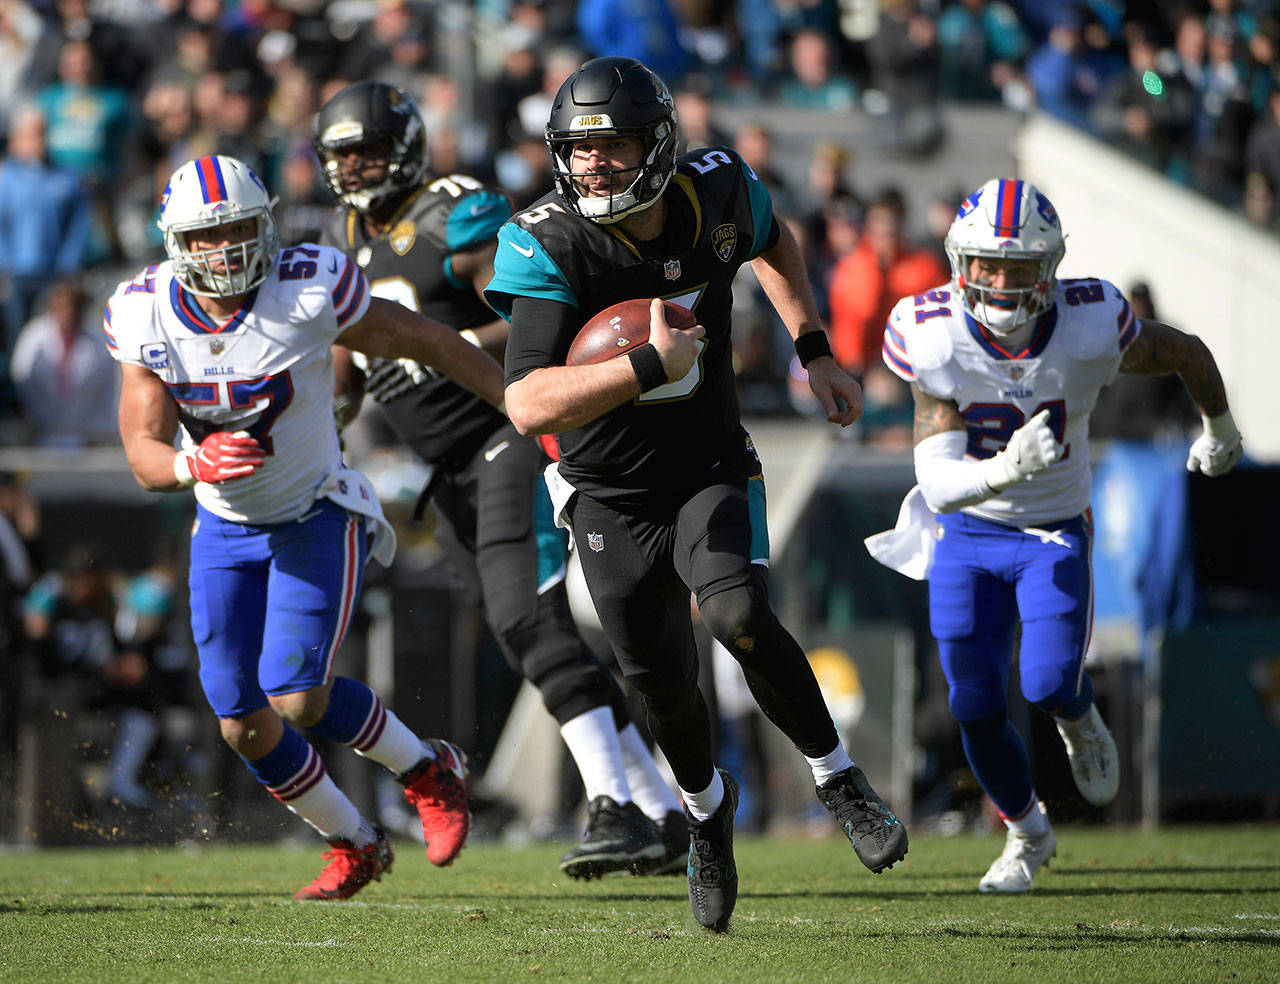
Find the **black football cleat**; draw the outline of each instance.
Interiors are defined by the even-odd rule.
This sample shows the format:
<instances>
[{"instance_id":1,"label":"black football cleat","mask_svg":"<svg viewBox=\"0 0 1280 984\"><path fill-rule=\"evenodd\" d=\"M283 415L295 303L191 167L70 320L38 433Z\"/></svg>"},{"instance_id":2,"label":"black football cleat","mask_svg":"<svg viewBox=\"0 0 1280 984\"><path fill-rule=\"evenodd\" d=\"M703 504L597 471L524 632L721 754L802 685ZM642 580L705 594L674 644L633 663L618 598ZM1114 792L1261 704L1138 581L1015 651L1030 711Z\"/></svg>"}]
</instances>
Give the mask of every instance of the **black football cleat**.
<instances>
[{"instance_id":1,"label":"black football cleat","mask_svg":"<svg viewBox=\"0 0 1280 984\"><path fill-rule=\"evenodd\" d=\"M700 925L719 933L725 932L736 903L738 891L738 877L733 852L733 825L739 798L738 783L726 770L718 769L724 785L724 799L714 814L704 821L697 821L687 814L690 842L687 871L689 900L692 912Z\"/></svg>"},{"instance_id":2,"label":"black football cleat","mask_svg":"<svg viewBox=\"0 0 1280 984\"><path fill-rule=\"evenodd\" d=\"M816 789L817 796L829 812L834 816L851 843L861 862L874 873L879 873L904 858L908 850L908 838L906 828L884 803L870 785L861 769L854 766L837 774Z\"/></svg>"}]
</instances>

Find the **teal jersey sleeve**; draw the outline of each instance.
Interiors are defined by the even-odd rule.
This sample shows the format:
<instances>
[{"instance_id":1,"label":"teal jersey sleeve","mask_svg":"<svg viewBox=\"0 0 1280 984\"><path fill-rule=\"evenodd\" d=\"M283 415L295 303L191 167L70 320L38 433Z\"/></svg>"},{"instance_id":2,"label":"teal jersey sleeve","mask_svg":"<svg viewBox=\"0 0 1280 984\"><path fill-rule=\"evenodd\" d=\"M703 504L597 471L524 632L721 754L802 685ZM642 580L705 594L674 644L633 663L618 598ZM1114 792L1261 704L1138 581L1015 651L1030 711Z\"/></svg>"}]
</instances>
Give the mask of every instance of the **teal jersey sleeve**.
<instances>
[{"instance_id":1,"label":"teal jersey sleeve","mask_svg":"<svg viewBox=\"0 0 1280 984\"><path fill-rule=\"evenodd\" d=\"M498 247L494 262L494 276L484 291L486 300L495 311L506 320L510 321L514 297L520 296L549 299L575 307L579 306L577 297L560 268L538 240L516 223L508 222L498 230Z\"/></svg>"},{"instance_id":2,"label":"teal jersey sleeve","mask_svg":"<svg viewBox=\"0 0 1280 984\"><path fill-rule=\"evenodd\" d=\"M452 254L468 250L493 239L504 222L511 217L511 208L505 196L493 190L484 190L465 196L450 212L445 224L446 252L444 271L451 284L462 289L466 287L453 273Z\"/></svg>"},{"instance_id":3,"label":"teal jersey sleeve","mask_svg":"<svg viewBox=\"0 0 1280 984\"><path fill-rule=\"evenodd\" d=\"M756 258L763 249L771 231L773 222L773 209L771 196L766 186L746 162L742 161L741 165L746 181L753 222L754 236L749 260Z\"/></svg>"}]
</instances>

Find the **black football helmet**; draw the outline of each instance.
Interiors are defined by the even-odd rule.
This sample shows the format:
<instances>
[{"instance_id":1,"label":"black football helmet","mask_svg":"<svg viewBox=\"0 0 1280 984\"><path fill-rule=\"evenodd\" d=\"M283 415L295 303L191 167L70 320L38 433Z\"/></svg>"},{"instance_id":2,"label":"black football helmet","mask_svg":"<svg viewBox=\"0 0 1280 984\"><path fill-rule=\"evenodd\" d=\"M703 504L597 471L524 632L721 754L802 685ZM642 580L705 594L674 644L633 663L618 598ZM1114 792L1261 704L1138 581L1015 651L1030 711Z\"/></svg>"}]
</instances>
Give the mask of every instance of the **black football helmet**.
<instances>
[{"instance_id":1,"label":"black football helmet","mask_svg":"<svg viewBox=\"0 0 1280 984\"><path fill-rule=\"evenodd\" d=\"M374 211L420 181L428 167L425 127L415 102L398 88L379 82L365 81L352 84L338 92L318 113L315 124L314 148L322 163L326 180L334 194L346 204L362 213ZM343 165L341 158L345 152L358 147L367 149L362 155L365 161L385 158L387 165L386 177L376 185L366 186L353 180L359 173L359 167Z\"/></svg>"},{"instance_id":2,"label":"black football helmet","mask_svg":"<svg viewBox=\"0 0 1280 984\"><path fill-rule=\"evenodd\" d=\"M601 224L610 224L652 205L663 192L676 168L677 114L667 86L650 69L634 59L622 57L602 57L586 62L562 84L555 98L545 133L557 187L565 203L576 213ZM623 192L600 198L583 198L573 182L572 145L579 141L614 135L640 138L644 148L642 161L634 176Z\"/></svg>"}]
</instances>

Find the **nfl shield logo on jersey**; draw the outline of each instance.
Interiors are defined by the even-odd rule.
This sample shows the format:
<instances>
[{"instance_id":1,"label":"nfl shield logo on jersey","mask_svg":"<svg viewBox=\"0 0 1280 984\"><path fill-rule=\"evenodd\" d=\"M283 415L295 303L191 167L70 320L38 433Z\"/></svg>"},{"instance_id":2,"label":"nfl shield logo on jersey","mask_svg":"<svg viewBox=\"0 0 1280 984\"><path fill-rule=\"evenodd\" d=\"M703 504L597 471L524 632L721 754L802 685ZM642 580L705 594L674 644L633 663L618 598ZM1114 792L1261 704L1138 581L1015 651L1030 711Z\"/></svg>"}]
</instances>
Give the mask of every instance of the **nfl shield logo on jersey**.
<instances>
[{"instance_id":1,"label":"nfl shield logo on jersey","mask_svg":"<svg viewBox=\"0 0 1280 984\"><path fill-rule=\"evenodd\" d=\"M223 339L219 338L214 338L210 340L209 346L209 350L212 355L221 355L225 349L225 343Z\"/></svg>"},{"instance_id":2,"label":"nfl shield logo on jersey","mask_svg":"<svg viewBox=\"0 0 1280 984\"><path fill-rule=\"evenodd\" d=\"M587 536L588 545L593 552L602 552L604 548L604 541L603 534L591 532L589 532Z\"/></svg>"},{"instance_id":3,"label":"nfl shield logo on jersey","mask_svg":"<svg viewBox=\"0 0 1280 984\"><path fill-rule=\"evenodd\" d=\"M664 272L667 279L673 281L679 279L681 272L681 263L677 260L667 260L664 265Z\"/></svg>"}]
</instances>

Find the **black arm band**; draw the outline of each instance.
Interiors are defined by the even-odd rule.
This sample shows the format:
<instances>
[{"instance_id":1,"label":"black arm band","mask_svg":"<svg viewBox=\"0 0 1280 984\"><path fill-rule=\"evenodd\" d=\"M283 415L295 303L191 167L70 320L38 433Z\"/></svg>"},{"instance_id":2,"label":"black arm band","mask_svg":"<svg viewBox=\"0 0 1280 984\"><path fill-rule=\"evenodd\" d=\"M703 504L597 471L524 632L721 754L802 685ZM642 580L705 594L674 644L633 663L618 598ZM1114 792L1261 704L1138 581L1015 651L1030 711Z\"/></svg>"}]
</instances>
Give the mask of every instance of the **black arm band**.
<instances>
[{"instance_id":1,"label":"black arm band","mask_svg":"<svg viewBox=\"0 0 1280 984\"><path fill-rule=\"evenodd\" d=\"M802 334L797 337L794 344L795 350L802 367L807 367L809 363L818 358L832 356L832 352L827 335L824 330L814 330Z\"/></svg>"},{"instance_id":2,"label":"black arm band","mask_svg":"<svg viewBox=\"0 0 1280 984\"><path fill-rule=\"evenodd\" d=\"M643 394L667 383L667 375L656 348L649 342L627 353Z\"/></svg>"}]
</instances>

